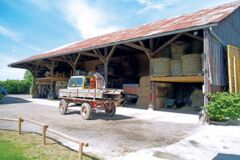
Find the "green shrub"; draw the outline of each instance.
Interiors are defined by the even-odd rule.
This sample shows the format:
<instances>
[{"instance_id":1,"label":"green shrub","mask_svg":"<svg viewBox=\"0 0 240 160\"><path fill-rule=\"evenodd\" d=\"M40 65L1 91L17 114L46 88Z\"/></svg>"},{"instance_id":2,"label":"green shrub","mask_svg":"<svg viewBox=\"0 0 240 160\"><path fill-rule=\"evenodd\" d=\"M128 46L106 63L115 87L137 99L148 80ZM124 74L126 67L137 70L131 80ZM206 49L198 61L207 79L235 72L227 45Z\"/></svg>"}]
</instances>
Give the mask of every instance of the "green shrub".
<instances>
[{"instance_id":1,"label":"green shrub","mask_svg":"<svg viewBox=\"0 0 240 160\"><path fill-rule=\"evenodd\" d=\"M32 84L27 81L23 80L7 80L5 81L0 81L0 86L1 86L7 89L8 93L11 94L29 94L29 89L31 85Z\"/></svg>"},{"instance_id":2,"label":"green shrub","mask_svg":"<svg viewBox=\"0 0 240 160\"><path fill-rule=\"evenodd\" d=\"M0 101L4 96L1 92L0 95Z\"/></svg>"},{"instance_id":3,"label":"green shrub","mask_svg":"<svg viewBox=\"0 0 240 160\"><path fill-rule=\"evenodd\" d=\"M218 121L237 120L240 118L240 93L235 94L231 94L224 92L220 92L218 93L217 93L209 95L210 99L210 103L204 108L207 110L207 116L210 120L214 121Z\"/></svg>"}]
</instances>

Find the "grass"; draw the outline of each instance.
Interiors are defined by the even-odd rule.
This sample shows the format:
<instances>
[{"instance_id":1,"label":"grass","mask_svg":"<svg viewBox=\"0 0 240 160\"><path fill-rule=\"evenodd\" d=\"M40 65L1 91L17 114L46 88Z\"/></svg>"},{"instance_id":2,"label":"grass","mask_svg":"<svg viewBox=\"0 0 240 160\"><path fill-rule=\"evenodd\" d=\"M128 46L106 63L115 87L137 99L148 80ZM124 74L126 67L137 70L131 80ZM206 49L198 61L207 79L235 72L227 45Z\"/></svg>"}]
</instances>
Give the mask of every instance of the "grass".
<instances>
[{"instance_id":1,"label":"grass","mask_svg":"<svg viewBox=\"0 0 240 160\"><path fill-rule=\"evenodd\" d=\"M0 130L0 160L67 160L76 160L78 157L78 152L72 150L59 144L59 143L51 139L47 139L47 145L43 146L42 142L42 138L40 135L33 133L24 133L20 135L17 132L13 131ZM98 160L98 158L87 155L84 155L83 159L86 160Z\"/></svg>"}]
</instances>

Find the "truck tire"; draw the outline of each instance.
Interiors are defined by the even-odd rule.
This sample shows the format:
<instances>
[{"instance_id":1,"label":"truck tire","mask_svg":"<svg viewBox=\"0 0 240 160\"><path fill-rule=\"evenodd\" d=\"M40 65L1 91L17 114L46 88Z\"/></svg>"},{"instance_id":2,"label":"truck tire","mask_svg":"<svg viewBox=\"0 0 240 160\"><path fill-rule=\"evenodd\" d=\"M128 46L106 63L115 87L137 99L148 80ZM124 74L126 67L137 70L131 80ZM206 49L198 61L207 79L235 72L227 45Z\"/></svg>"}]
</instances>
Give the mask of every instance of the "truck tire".
<instances>
[{"instance_id":1,"label":"truck tire","mask_svg":"<svg viewBox=\"0 0 240 160\"><path fill-rule=\"evenodd\" d=\"M112 117L114 116L116 112L116 109L115 104L112 109L110 109L106 107L105 109L105 113L107 116Z\"/></svg>"},{"instance_id":2,"label":"truck tire","mask_svg":"<svg viewBox=\"0 0 240 160\"><path fill-rule=\"evenodd\" d=\"M59 104L59 112L63 115L65 115L67 113L68 105L67 101L63 99L62 99Z\"/></svg>"},{"instance_id":3,"label":"truck tire","mask_svg":"<svg viewBox=\"0 0 240 160\"><path fill-rule=\"evenodd\" d=\"M92 110L89 104L87 103L83 103L81 106L81 112L80 110L81 115L84 120L88 120L92 118Z\"/></svg>"}]
</instances>

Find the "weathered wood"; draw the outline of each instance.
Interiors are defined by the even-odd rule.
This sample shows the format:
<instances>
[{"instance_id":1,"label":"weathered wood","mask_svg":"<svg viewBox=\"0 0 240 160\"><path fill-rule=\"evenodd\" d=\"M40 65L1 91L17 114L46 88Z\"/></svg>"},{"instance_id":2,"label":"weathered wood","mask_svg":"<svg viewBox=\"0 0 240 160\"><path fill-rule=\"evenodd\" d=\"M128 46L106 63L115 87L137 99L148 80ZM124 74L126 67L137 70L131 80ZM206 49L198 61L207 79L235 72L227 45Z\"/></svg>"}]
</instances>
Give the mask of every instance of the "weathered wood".
<instances>
[{"instance_id":1,"label":"weathered wood","mask_svg":"<svg viewBox=\"0 0 240 160\"><path fill-rule=\"evenodd\" d=\"M63 132L59 132L55 130L49 128L47 131L58 136L73 142L78 143L78 144L83 143L83 144L86 148L88 145L88 143L84 143L78 139L75 138L62 133Z\"/></svg>"},{"instance_id":2,"label":"weathered wood","mask_svg":"<svg viewBox=\"0 0 240 160\"><path fill-rule=\"evenodd\" d=\"M99 54L96 50L93 50L93 51L98 57L102 63L105 63L105 60L103 56Z\"/></svg>"},{"instance_id":3,"label":"weathered wood","mask_svg":"<svg viewBox=\"0 0 240 160\"><path fill-rule=\"evenodd\" d=\"M156 84L154 81L152 84L152 100L153 106L153 110L156 110L157 108L156 103L157 105L156 100L157 100L156 93L157 92L156 88Z\"/></svg>"},{"instance_id":4,"label":"weathered wood","mask_svg":"<svg viewBox=\"0 0 240 160\"><path fill-rule=\"evenodd\" d=\"M18 119L10 118L8 118L0 117L0 120L7 121L16 121L17 123Z\"/></svg>"},{"instance_id":5,"label":"weathered wood","mask_svg":"<svg viewBox=\"0 0 240 160\"><path fill-rule=\"evenodd\" d=\"M113 54L116 48L116 46L113 46L106 58L106 62L110 62L109 61Z\"/></svg>"},{"instance_id":6,"label":"weathered wood","mask_svg":"<svg viewBox=\"0 0 240 160\"><path fill-rule=\"evenodd\" d=\"M79 158L77 159L82 160L83 160L83 148L84 144L83 143L79 143Z\"/></svg>"},{"instance_id":7,"label":"weathered wood","mask_svg":"<svg viewBox=\"0 0 240 160\"><path fill-rule=\"evenodd\" d=\"M95 54L91 53L84 51L86 52L80 52L81 55L92 57L99 58L99 56Z\"/></svg>"},{"instance_id":8,"label":"weathered wood","mask_svg":"<svg viewBox=\"0 0 240 160\"><path fill-rule=\"evenodd\" d=\"M75 66L80 58L81 54L79 53L76 58L74 62Z\"/></svg>"},{"instance_id":9,"label":"weathered wood","mask_svg":"<svg viewBox=\"0 0 240 160\"><path fill-rule=\"evenodd\" d=\"M106 84L106 88L108 85L108 62L105 62L104 65L104 77Z\"/></svg>"},{"instance_id":10,"label":"weathered wood","mask_svg":"<svg viewBox=\"0 0 240 160\"><path fill-rule=\"evenodd\" d=\"M42 137L43 145L46 145L46 132L48 127L49 126L44 124L42 127Z\"/></svg>"},{"instance_id":11,"label":"weathered wood","mask_svg":"<svg viewBox=\"0 0 240 160\"><path fill-rule=\"evenodd\" d=\"M136 51L136 50L130 47L125 46L121 45L117 45L116 47L123 50L129 51L135 53Z\"/></svg>"},{"instance_id":12,"label":"weathered wood","mask_svg":"<svg viewBox=\"0 0 240 160\"><path fill-rule=\"evenodd\" d=\"M135 43L125 43L127 44L123 44L129 47L133 48L146 52L150 52L150 50L142 46L134 44Z\"/></svg>"},{"instance_id":13,"label":"weathered wood","mask_svg":"<svg viewBox=\"0 0 240 160\"><path fill-rule=\"evenodd\" d=\"M149 41L150 51L153 52L154 48L154 39L149 39Z\"/></svg>"},{"instance_id":14,"label":"weathered wood","mask_svg":"<svg viewBox=\"0 0 240 160\"><path fill-rule=\"evenodd\" d=\"M183 83L203 83L204 81L204 76L200 75L201 76L187 76L171 77L151 77L151 81L158 82L168 82Z\"/></svg>"},{"instance_id":15,"label":"weathered wood","mask_svg":"<svg viewBox=\"0 0 240 160\"><path fill-rule=\"evenodd\" d=\"M203 38L199 36L194 35L190 33L185 33L183 34L194 39L201 41L203 41Z\"/></svg>"},{"instance_id":16,"label":"weathered wood","mask_svg":"<svg viewBox=\"0 0 240 160\"><path fill-rule=\"evenodd\" d=\"M150 50L148 51L146 50L144 51L150 61L151 58L151 55ZM145 48L146 48L143 42L141 41L139 41L140 45Z\"/></svg>"},{"instance_id":17,"label":"weathered wood","mask_svg":"<svg viewBox=\"0 0 240 160\"><path fill-rule=\"evenodd\" d=\"M36 78L36 82L50 82L51 80L51 78L50 77L46 77L44 78ZM68 81L69 78L63 77L52 77L52 80L55 81Z\"/></svg>"},{"instance_id":18,"label":"weathered wood","mask_svg":"<svg viewBox=\"0 0 240 160\"><path fill-rule=\"evenodd\" d=\"M172 43L176 40L181 36L184 34L178 34L176 35L162 45L152 53L152 57L153 56L157 53L159 52L166 47Z\"/></svg>"},{"instance_id":19,"label":"weathered wood","mask_svg":"<svg viewBox=\"0 0 240 160\"><path fill-rule=\"evenodd\" d=\"M23 121L21 117L19 117L18 120L18 133L21 134L22 130L22 123Z\"/></svg>"},{"instance_id":20,"label":"weathered wood","mask_svg":"<svg viewBox=\"0 0 240 160\"><path fill-rule=\"evenodd\" d=\"M32 123L39 126L43 126L44 124L41 123L27 118L24 118L24 121Z\"/></svg>"}]
</instances>

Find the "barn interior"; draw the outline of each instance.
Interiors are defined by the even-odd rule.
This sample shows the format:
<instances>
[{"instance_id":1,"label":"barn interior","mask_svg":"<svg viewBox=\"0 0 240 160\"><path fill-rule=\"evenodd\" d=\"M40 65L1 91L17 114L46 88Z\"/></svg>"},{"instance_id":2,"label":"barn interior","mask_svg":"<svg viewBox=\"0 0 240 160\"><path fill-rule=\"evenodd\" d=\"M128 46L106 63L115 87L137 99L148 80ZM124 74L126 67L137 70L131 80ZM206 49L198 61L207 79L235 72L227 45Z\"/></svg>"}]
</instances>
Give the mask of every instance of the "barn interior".
<instances>
[{"instance_id":1,"label":"barn interior","mask_svg":"<svg viewBox=\"0 0 240 160\"><path fill-rule=\"evenodd\" d=\"M181 108L187 112L196 113L198 112L203 104L203 95L202 91L203 79L203 67L202 63L203 43L203 30L193 31L182 34L178 34L144 40L130 44L123 44L117 45L107 65L107 73L105 70L103 61L97 56L94 57L87 54L81 55L78 58L76 54L71 54L62 58L55 57L55 65L51 78L51 65L44 67L41 66L36 77L36 90L35 97L40 98L58 97L58 90L62 88L66 88L68 79L72 76L84 75L91 71L100 73L105 77L107 77L107 87L123 89L128 96L126 106L148 109L150 103L153 103L154 109L159 110L164 109L173 109L175 110ZM103 55L109 53L113 47L100 48L93 51L99 55ZM52 64L52 59L43 59L40 63L38 60L39 65L43 63L48 64ZM146 53L144 48L149 48L153 53L151 59ZM72 59L75 60L77 59L75 68L68 60ZM53 95L51 95L51 82L53 85ZM152 102L150 102L149 96L152 92Z\"/></svg>"}]
</instances>

